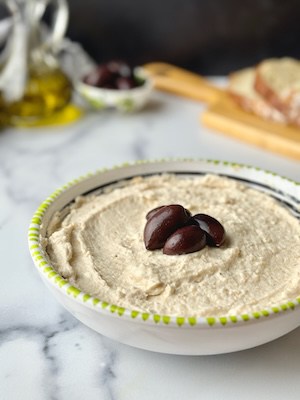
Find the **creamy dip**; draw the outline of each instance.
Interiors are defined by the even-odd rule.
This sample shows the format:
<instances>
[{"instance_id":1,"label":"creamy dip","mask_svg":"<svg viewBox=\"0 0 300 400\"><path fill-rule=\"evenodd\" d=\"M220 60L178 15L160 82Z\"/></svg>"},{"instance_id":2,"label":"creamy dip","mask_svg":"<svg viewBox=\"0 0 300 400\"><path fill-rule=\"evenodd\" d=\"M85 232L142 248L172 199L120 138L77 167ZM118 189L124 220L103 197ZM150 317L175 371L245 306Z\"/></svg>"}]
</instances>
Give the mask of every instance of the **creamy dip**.
<instances>
[{"instance_id":1,"label":"creamy dip","mask_svg":"<svg viewBox=\"0 0 300 400\"><path fill-rule=\"evenodd\" d=\"M172 175L157 175L146 178L134 178L121 187L107 190L101 194L77 198L66 218L57 213L49 226L44 242L45 250L56 271L81 290L109 303L135 310L170 315L193 316L221 316L256 311L300 296L300 225L298 220L284 207L271 197L234 180L212 175L192 177L183 177ZM161 250L149 251L144 248L143 235L146 213L155 207L168 204L180 204L194 213L205 213L217 218L226 229L226 242L221 248L208 247L191 254L170 256L164 255Z\"/></svg>"}]
</instances>

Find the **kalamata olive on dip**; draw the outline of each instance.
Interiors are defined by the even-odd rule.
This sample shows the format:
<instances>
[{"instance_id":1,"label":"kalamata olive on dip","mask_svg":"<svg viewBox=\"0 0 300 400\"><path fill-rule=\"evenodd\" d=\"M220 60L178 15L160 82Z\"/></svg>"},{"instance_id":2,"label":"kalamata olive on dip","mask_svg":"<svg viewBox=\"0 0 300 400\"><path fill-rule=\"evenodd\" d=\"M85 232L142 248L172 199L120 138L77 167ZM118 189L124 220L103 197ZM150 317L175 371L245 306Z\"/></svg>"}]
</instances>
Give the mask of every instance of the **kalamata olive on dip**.
<instances>
[{"instance_id":1,"label":"kalamata olive on dip","mask_svg":"<svg viewBox=\"0 0 300 400\"><path fill-rule=\"evenodd\" d=\"M225 230L221 223L219 221L212 217L208 215L204 214L197 214L192 217L192 221L190 222L194 222L206 233L207 239L207 244L211 246L219 247L220 246L224 243L225 237Z\"/></svg>"},{"instance_id":2,"label":"kalamata olive on dip","mask_svg":"<svg viewBox=\"0 0 300 400\"><path fill-rule=\"evenodd\" d=\"M179 228L185 225L190 218L190 214L185 208L180 205L168 205L163 207L153 214L147 221L144 231L144 241L146 249L151 250L159 249L163 247L168 237Z\"/></svg>"},{"instance_id":3,"label":"kalamata olive on dip","mask_svg":"<svg viewBox=\"0 0 300 400\"><path fill-rule=\"evenodd\" d=\"M166 206L164 206L163 204L163 206L159 206L151 210L146 214L146 218L147 220L151 218L157 211ZM189 210L187 209L185 209L185 213L186 212L188 216L191 216L191 214Z\"/></svg>"},{"instance_id":4,"label":"kalamata olive on dip","mask_svg":"<svg viewBox=\"0 0 300 400\"><path fill-rule=\"evenodd\" d=\"M159 206L149 211L146 215L146 220L150 219L157 211L166 206L164 206L163 204L163 206Z\"/></svg>"},{"instance_id":5,"label":"kalamata olive on dip","mask_svg":"<svg viewBox=\"0 0 300 400\"><path fill-rule=\"evenodd\" d=\"M191 217L191 212L187 209L177 204L171 205L159 206L149 211L146 215L146 224L144 230L144 242L147 250L163 249L163 253L167 255L177 255L190 253L198 251L204 248L207 243L210 246L219 247L225 242L225 229L219 221L209 215L203 214L197 214Z\"/></svg>"},{"instance_id":6,"label":"kalamata olive on dip","mask_svg":"<svg viewBox=\"0 0 300 400\"><path fill-rule=\"evenodd\" d=\"M196 252L204 248L206 244L206 234L202 229L195 225L190 225L177 229L167 240L163 248L163 253L169 255L178 255Z\"/></svg>"}]
</instances>

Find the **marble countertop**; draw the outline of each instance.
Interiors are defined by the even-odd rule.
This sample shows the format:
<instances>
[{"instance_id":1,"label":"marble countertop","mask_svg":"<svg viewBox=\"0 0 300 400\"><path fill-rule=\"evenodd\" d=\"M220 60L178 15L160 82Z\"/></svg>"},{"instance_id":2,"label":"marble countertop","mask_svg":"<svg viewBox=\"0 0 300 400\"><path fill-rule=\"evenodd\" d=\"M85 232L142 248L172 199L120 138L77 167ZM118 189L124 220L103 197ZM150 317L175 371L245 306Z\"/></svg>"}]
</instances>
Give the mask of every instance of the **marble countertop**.
<instances>
[{"instance_id":1,"label":"marble countertop","mask_svg":"<svg viewBox=\"0 0 300 400\"><path fill-rule=\"evenodd\" d=\"M41 201L57 187L77 176L104 166L108 167L126 161L164 157L195 157L221 159L251 164L274 171L295 180L300 180L300 163L259 149L234 140L204 128L199 122L199 114L203 108L201 104L165 94L155 93L149 106L141 113L130 115L124 115L113 112L105 112L87 115L77 123L61 127L30 130L22 129L8 129L0 132L0 244L1 266L0 315L0 398L4 400L26 400L99 399L103 400L198 399L290 399L299 399L300 328L277 340L251 350L224 355L196 357L174 356L148 352L123 345L101 336L83 325L60 306L43 284L33 266L27 246L27 230L30 218Z\"/></svg>"}]
</instances>

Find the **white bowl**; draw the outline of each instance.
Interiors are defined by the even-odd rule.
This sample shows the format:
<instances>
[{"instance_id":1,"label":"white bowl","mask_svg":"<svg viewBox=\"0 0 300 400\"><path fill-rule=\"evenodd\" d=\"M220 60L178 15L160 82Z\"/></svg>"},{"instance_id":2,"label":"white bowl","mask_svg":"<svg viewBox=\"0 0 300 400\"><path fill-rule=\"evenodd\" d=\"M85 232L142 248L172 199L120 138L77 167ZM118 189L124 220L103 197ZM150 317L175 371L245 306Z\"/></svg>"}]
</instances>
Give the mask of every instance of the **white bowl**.
<instances>
[{"instance_id":1,"label":"white bowl","mask_svg":"<svg viewBox=\"0 0 300 400\"><path fill-rule=\"evenodd\" d=\"M166 172L192 174L212 173L225 175L242 181L277 198L290 208L295 217L300 218L300 187L298 183L270 172L249 166L213 160L161 160L163 161L141 162L119 166L112 169L105 169L74 180L57 190L44 201L33 216L29 230L29 247L35 265L43 280L58 300L77 318L89 327L106 336L131 346L164 353L192 355L217 354L241 350L257 346L282 336L300 325L300 297L285 304L273 305L259 312L223 317L196 318L172 317L157 314L141 313L134 310L125 309L114 304L108 304L101 299L94 298L74 287L57 273L49 263L40 242L45 233L48 223L55 212L61 210L79 195L83 195L107 185L135 176Z\"/></svg>"},{"instance_id":2,"label":"white bowl","mask_svg":"<svg viewBox=\"0 0 300 400\"><path fill-rule=\"evenodd\" d=\"M84 100L88 103L91 108L98 110L106 108L115 108L124 112L131 112L139 110L148 102L151 93L153 89L153 81L142 68L135 68L135 76L145 81L142 85L131 89L122 90L106 89L93 86L83 83L85 82L80 81L75 85L75 89Z\"/></svg>"}]
</instances>

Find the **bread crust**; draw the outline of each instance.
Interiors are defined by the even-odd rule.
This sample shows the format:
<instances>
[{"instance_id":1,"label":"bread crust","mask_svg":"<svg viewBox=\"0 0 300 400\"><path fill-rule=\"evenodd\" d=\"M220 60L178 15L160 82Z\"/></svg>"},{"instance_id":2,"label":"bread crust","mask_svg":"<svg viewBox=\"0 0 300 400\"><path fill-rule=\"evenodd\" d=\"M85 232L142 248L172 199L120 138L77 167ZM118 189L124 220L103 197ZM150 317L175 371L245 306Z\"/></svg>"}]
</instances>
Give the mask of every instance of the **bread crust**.
<instances>
[{"instance_id":1,"label":"bread crust","mask_svg":"<svg viewBox=\"0 0 300 400\"><path fill-rule=\"evenodd\" d=\"M234 82L237 76L245 70L240 70L242 71L235 72L229 75L229 81L228 92L230 96L237 105L247 112L249 112L265 119L279 123L287 123L287 119L285 117L280 111L276 109L266 102L264 98L258 99L254 99L238 93L234 88Z\"/></svg>"},{"instance_id":2,"label":"bread crust","mask_svg":"<svg viewBox=\"0 0 300 400\"><path fill-rule=\"evenodd\" d=\"M278 94L267 84L262 75L260 70L260 66L263 62L256 67L256 71L254 83L254 87L257 92L271 105L283 114L286 118L289 123L300 127L300 102L296 99L300 97L300 93L295 94L295 92L291 91L290 95L284 99Z\"/></svg>"},{"instance_id":3,"label":"bread crust","mask_svg":"<svg viewBox=\"0 0 300 400\"><path fill-rule=\"evenodd\" d=\"M274 91L266 84L259 71L259 65L256 69L256 73L255 77L254 86L255 90L270 104L275 108L287 116L288 112L288 105L284 103L276 93L275 91Z\"/></svg>"},{"instance_id":4,"label":"bread crust","mask_svg":"<svg viewBox=\"0 0 300 400\"><path fill-rule=\"evenodd\" d=\"M233 92L229 87L228 92L230 96L234 101L235 103L246 111L251 112L253 112L253 101L243 96L239 95L234 92Z\"/></svg>"}]
</instances>

